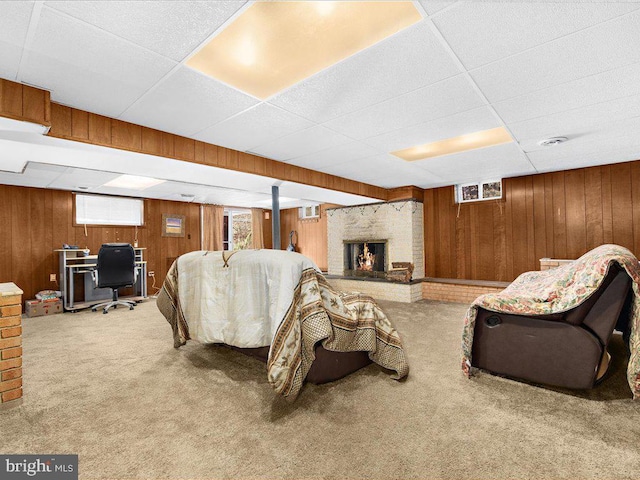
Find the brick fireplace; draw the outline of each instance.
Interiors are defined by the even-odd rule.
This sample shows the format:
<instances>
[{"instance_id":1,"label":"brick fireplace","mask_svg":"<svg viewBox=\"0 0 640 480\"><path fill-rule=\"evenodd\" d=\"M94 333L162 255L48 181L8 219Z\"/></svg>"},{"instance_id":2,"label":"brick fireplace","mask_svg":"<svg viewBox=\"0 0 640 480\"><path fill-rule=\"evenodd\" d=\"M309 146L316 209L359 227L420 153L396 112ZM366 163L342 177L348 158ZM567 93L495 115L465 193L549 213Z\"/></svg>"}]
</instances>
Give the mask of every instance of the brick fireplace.
<instances>
[{"instance_id":1,"label":"brick fireplace","mask_svg":"<svg viewBox=\"0 0 640 480\"><path fill-rule=\"evenodd\" d=\"M328 247L328 275L340 277L383 277L393 262L410 262L414 264L413 280L424 278L424 246L423 203L413 200L399 201L358 206L327 209ZM374 254L375 258L371 263L372 271L375 264L378 270L383 263L382 272L375 274L364 273L369 269L358 270L357 266L369 256ZM380 287L373 286L369 288L392 290L402 285L381 282Z\"/></svg>"}]
</instances>

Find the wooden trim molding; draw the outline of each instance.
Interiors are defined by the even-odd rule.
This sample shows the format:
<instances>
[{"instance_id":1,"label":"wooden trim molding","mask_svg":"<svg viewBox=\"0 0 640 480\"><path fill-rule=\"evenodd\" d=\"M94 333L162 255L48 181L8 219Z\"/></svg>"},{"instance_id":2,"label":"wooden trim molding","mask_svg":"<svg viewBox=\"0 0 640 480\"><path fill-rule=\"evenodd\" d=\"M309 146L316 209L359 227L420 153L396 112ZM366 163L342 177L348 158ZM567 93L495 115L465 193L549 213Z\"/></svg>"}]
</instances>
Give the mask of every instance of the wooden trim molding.
<instances>
[{"instance_id":1,"label":"wooden trim molding","mask_svg":"<svg viewBox=\"0 0 640 480\"><path fill-rule=\"evenodd\" d=\"M399 187L387 190L387 200L388 202L400 200L415 200L421 203L425 202L424 201L424 191L422 188L411 185L412 186L407 186Z\"/></svg>"},{"instance_id":2,"label":"wooden trim molding","mask_svg":"<svg viewBox=\"0 0 640 480\"><path fill-rule=\"evenodd\" d=\"M4 79L0 79L0 116L16 120L39 124L45 126L51 126L51 111L50 92Z\"/></svg>"}]
</instances>

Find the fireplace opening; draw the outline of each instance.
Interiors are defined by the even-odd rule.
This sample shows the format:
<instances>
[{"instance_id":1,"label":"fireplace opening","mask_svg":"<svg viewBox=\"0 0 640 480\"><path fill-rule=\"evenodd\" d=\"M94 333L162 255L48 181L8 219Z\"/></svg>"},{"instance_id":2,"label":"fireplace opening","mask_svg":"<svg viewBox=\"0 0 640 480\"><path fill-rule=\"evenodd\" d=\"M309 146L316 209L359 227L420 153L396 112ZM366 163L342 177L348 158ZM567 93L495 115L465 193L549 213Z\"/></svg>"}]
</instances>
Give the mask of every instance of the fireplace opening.
<instances>
[{"instance_id":1,"label":"fireplace opening","mask_svg":"<svg viewBox=\"0 0 640 480\"><path fill-rule=\"evenodd\" d=\"M368 241L366 242L345 242L344 256L345 261L344 276L361 276L379 278L385 278L386 266L386 241Z\"/></svg>"}]
</instances>

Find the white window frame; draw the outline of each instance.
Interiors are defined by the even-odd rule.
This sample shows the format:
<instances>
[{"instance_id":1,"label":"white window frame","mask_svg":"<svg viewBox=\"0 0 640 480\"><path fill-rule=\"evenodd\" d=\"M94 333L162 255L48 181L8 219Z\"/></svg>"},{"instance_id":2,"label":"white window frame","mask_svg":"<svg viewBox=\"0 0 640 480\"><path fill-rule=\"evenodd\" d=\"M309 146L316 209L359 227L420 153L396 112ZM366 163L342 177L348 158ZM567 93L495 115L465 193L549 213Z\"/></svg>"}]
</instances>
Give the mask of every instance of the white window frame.
<instances>
[{"instance_id":1,"label":"white window frame","mask_svg":"<svg viewBox=\"0 0 640 480\"><path fill-rule=\"evenodd\" d=\"M482 201L493 200L498 200L503 198L503 187L501 179L495 179L493 180L488 180L477 182L468 183L456 185L456 203L465 203ZM500 183L500 195L498 196L484 197L484 186L492 183ZM472 187L476 185L478 192L478 197L470 199L463 199L463 189L467 187Z\"/></svg>"},{"instance_id":2,"label":"white window frame","mask_svg":"<svg viewBox=\"0 0 640 480\"><path fill-rule=\"evenodd\" d=\"M314 218L320 218L320 204L315 204L313 205L309 205L301 207L299 211L300 213L299 215L301 219Z\"/></svg>"}]
</instances>

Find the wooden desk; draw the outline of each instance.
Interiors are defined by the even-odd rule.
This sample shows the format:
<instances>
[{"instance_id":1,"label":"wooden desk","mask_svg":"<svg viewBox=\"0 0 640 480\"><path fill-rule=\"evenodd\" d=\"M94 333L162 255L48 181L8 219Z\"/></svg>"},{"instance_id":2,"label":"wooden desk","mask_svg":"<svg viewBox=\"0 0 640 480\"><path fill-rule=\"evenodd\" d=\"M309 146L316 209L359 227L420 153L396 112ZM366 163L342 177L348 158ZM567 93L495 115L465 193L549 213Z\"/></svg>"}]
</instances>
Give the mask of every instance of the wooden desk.
<instances>
[{"instance_id":1,"label":"wooden desk","mask_svg":"<svg viewBox=\"0 0 640 480\"><path fill-rule=\"evenodd\" d=\"M78 249L55 249L59 254L59 276L64 308L67 312L87 308L112 298L111 288L95 288L91 272L97 268L97 255L86 255L84 250ZM138 273L133 296L122 297L137 301L147 298L147 263L144 259L144 248L134 248ZM74 282L76 274L82 274L84 278L84 298L82 302L74 302Z\"/></svg>"}]
</instances>

